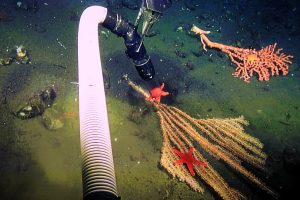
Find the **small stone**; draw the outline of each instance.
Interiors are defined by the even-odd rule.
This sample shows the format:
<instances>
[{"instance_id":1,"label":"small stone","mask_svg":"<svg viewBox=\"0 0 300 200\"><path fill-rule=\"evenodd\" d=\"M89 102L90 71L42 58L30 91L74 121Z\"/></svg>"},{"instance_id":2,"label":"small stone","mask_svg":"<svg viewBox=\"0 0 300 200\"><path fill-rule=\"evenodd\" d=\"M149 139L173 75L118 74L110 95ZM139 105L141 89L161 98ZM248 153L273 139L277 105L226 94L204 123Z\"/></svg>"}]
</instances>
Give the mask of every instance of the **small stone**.
<instances>
[{"instance_id":1,"label":"small stone","mask_svg":"<svg viewBox=\"0 0 300 200\"><path fill-rule=\"evenodd\" d=\"M63 127L64 125L64 120L63 113L56 110L57 109L51 108L46 110L45 111L42 117L42 121L44 126L49 130L57 130Z\"/></svg>"}]
</instances>

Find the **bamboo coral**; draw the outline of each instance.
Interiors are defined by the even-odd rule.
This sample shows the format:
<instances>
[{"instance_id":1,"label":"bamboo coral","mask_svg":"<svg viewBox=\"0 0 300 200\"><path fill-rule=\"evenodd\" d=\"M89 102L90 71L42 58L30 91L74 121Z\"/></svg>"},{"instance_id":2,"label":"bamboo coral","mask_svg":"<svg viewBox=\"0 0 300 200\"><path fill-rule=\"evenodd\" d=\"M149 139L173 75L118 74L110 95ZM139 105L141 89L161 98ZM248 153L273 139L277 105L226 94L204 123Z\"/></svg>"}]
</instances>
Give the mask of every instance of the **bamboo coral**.
<instances>
[{"instance_id":1,"label":"bamboo coral","mask_svg":"<svg viewBox=\"0 0 300 200\"><path fill-rule=\"evenodd\" d=\"M265 171L265 161L267 156L263 151L263 145L258 139L246 134L242 126L249 124L243 117L219 119L220 118L206 119L196 119L190 116L186 113L175 107L152 101L160 120L160 124L163 137L163 143L160 163L173 177L177 177L181 181L187 183L192 189L203 194L204 190L199 183L184 165L176 165L175 163L179 158L177 154L173 152L174 147L181 152L188 152L190 148L195 144L201 148L213 157L222 161L241 174L251 182L255 184L275 197L278 196L271 189L250 171L243 166L243 163L247 163L260 169ZM229 200L235 200L244 198L240 192L230 186L205 158L196 147L194 148L193 155L196 159L204 162L206 166L198 165L192 165L196 174L224 199ZM147 92L127 78L128 84L141 94L147 99L149 95Z\"/></svg>"},{"instance_id":2,"label":"bamboo coral","mask_svg":"<svg viewBox=\"0 0 300 200\"><path fill-rule=\"evenodd\" d=\"M259 140L245 133L241 125L246 125L249 123L242 117L236 118L220 119L216 118L210 119L195 119L177 108L161 104L155 103L160 121L161 127L163 134L163 142L161 164L169 173L190 185L195 190L199 192L203 192L203 188L196 181L184 166L174 166L174 160L179 159L172 151L171 146L173 145L182 151L187 152L189 147L193 146L194 142L198 143L202 149L217 159L222 161L238 172L246 177L250 181L269 193L275 196L277 195L270 189L258 178L251 172L244 167L241 163L246 162L264 170L264 166L266 158L266 154L262 151L263 145ZM240 199L243 197L241 193L230 187L222 177L196 148L194 151L195 158L209 164L208 167L204 168L198 165L194 165L196 174L220 195L224 199Z\"/></svg>"}]
</instances>

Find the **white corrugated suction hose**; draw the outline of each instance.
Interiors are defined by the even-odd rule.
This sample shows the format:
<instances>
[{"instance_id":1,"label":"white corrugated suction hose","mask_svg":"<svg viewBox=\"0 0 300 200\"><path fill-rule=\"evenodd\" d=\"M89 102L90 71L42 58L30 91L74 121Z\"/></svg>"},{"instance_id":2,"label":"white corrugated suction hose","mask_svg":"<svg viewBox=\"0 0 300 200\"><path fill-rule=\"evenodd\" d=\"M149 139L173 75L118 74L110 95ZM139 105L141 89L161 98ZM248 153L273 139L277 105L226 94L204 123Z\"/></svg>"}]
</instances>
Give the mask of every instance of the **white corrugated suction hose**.
<instances>
[{"instance_id":1,"label":"white corrugated suction hose","mask_svg":"<svg viewBox=\"0 0 300 200\"><path fill-rule=\"evenodd\" d=\"M84 198L91 195L93 196L93 193L109 193L117 197L117 193L114 169L108 120L105 94L103 80L98 37L98 25L104 21L107 13L107 9L100 6L91 6L84 11L80 19L78 37L78 64L79 86L79 108L80 130L80 135L82 159L83 193Z\"/></svg>"}]
</instances>

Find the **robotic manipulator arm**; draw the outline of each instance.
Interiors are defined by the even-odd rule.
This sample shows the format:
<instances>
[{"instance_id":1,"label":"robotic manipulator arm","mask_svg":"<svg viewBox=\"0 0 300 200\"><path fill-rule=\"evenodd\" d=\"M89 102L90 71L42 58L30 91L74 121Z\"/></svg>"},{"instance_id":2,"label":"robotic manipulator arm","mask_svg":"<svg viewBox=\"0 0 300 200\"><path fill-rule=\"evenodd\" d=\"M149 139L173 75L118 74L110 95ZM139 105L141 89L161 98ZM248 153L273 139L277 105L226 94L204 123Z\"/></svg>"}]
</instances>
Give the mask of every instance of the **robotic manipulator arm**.
<instances>
[{"instance_id":1,"label":"robotic manipulator arm","mask_svg":"<svg viewBox=\"0 0 300 200\"><path fill-rule=\"evenodd\" d=\"M166 10L172 5L172 0L142 0L142 3L134 25L137 30L142 17L142 19L143 19L141 31L141 45L144 38L148 33L152 27L153 25L163 13ZM148 84L150 88L155 88L160 86L155 78L148 79ZM154 73L154 69L152 65L153 70L152 70ZM140 48L141 47L137 48L140 49ZM149 68L148 71L150 71Z\"/></svg>"},{"instance_id":2,"label":"robotic manipulator arm","mask_svg":"<svg viewBox=\"0 0 300 200\"><path fill-rule=\"evenodd\" d=\"M142 16L143 17L143 21L142 28L141 32L142 38L147 34L154 24L166 9L167 9L171 6L172 2L171 0L142 0L142 4L135 22L135 26L138 27L138 26Z\"/></svg>"},{"instance_id":3,"label":"robotic manipulator arm","mask_svg":"<svg viewBox=\"0 0 300 200\"><path fill-rule=\"evenodd\" d=\"M108 11L107 15L102 25L110 30L115 34L124 38L126 49L126 53L129 58L131 58L139 74L142 79L154 82L155 71L149 55L147 53L143 41L144 37L158 18L167 8L171 6L171 0L142 0L142 4L141 8L134 25L129 22L118 14L114 12ZM144 20L142 30L141 37L137 31L139 22L142 15Z\"/></svg>"}]
</instances>

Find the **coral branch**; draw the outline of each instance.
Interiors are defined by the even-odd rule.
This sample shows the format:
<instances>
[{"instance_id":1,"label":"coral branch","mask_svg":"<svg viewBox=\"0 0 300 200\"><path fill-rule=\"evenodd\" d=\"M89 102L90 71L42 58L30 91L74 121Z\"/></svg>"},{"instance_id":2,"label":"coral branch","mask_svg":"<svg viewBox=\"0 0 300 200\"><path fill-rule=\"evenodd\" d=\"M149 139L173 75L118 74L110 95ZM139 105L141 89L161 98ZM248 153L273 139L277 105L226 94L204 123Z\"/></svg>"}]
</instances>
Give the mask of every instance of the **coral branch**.
<instances>
[{"instance_id":1,"label":"coral branch","mask_svg":"<svg viewBox=\"0 0 300 200\"><path fill-rule=\"evenodd\" d=\"M194 25L191 30L192 31L200 35L201 42L204 50L207 50L206 47L215 48L227 54L232 62L237 66L235 71L233 74L234 77L238 77L244 81L249 83L252 76L256 74L258 77L259 81L269 81L270 76L277 76L281 74L284 76L288 74L289 64L293 64L291 60L294 57L290 55L286 55L279 52L283 49L276 49L276 43L268 46L260 50L252 49L247 49L239 48L218 43L210 41L206 35L211 32L202 30Z\"/></svg>"},{"instance_id":2,"label":"coral branch","mask_svg":"<svg viewBox=\"0 0 300 200\"><path fill-rule=\"evenodd\" d=\"M250 181L276 198L277 194L274 192L264 183L250 171L243 166L243 163L247 163L264 171L266 171L264 166L267 156L263 151L263 145L258 139L246 134L242 125L248 125L248 123L243 117L219 119L220 118L206 119L196 119L190 116L186 113L177 108L153 101L152 101L160 120L160 124L163 137L163 143L160 163L173 177L177 177L181 181L187 183L192 189L203 194L204 190L194 176L195 174L205 182L224 199L235 200L244 198L241 193L228 185L228 184L200 152L196 147L191 151L191 147L195 147L195 145L215 158L222 161L236 171L241 174ZM141 94L147 99L149 94L142 88L127 78L128 84ZM183 162L187 163L188 168L184 165L177 165L175 161L182 163ZM188 157L186 153L194 153ZM181 159L184 158L183 160L178 160L181 154ZM174 148L180 150L174 152ZM201 161L202 165L196 164Z\"/></svg>"}]
</instances>

